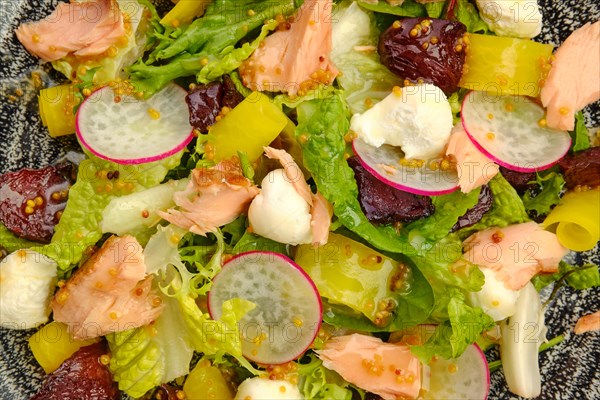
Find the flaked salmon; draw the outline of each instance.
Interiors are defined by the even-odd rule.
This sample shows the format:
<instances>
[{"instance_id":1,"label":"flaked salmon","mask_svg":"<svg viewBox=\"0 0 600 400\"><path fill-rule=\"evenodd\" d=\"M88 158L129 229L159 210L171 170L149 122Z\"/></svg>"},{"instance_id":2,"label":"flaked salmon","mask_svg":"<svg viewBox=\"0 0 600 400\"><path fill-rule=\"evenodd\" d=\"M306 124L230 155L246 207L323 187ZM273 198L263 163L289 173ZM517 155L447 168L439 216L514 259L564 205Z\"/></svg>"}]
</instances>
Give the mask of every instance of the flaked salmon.
<instances>
[{"instance_id":1,"label":"flaked salmon","mask_svg":"<svg viewBox=\"0 0 600 400\"><path fill-rule=\"evenodd\" d=\"M315 88L320 84L331 84L339 72L328 58L332 48L332 0L306 0L295 16L293 21L288 22L289 29L279 30L266 38L259 48L255 50L251 57L241 65L240 70L244 85L255 90L278 92L285 92L291 95L303 95L308 91Z\"/></svg>"},{"instance_id":2,"label":"flaked salmon","mask_svg":"<svg viewBox=\"0 0 600 400\"><path fill-rule=\"evenodd\" d=\"M562 246L554 233L544 230L534 221L501 228L490 228L476 233L464 240L465 258L469 261L482 267L489 268L495 271L497 279L503 282L508 289L517 290L523 288L537 273L553 273L557 271L559 263L569 250Z\"/></svg>"},{"instance_id":3,"label":"flaked salmon","mask_svg":"<svg viewBox=\"0 0 600 400\"><path fill-rule=\"evenodd\" d=\"M408 399L416 399L421 388L422 376L422 366L418 359L412 354L408 345L397 343L386 343L377 338L359 334L335 337L326 342L325 347L317 352L326 368L336 371L347 381L365 390L380 396L385 400Z\"/></svg>"},{"instance_id":4,"label":"flaked salmon","mask_svg":"<svg viewBox=\"0 0 600 400\"><path fill-rule=\"evenodd\" d=\"M499 166L477 149L466 133L462 124L459 122L454 127L446 148L446 155L450 155L454 157L456 161L460 187L462 192L466 193L489 182L499 171Z\"/></svg>"},{"instance_id":5,"label":"flaked salmon","mask_svg":"<svg viewBox=\"0 0 600 400\"><path fill-rule=\"evenodd\" d=\"M166 212L158 211L159 216L177 226L199 235L205 235L234 220L242 214L246 213L251 202L259 193L259 189L248 179L244 177L239 162L230 160L224 160L214 167L193 169L190 182L185 190L174 194L174 200L179 209L170 209Z\"/></svg>"},{"instance_id":6,"label":"flaked salmon","mask_svg":"<svg viewBox=\"0 0 600 400\"><path fill-rule=\"evenodd\" d=\"M82 57L88 57L101 55L114 45L126 34L124 19L116 0L92 0L83 2L60 3L51 15L40 21L24 23L16 29L16 35L18 39L29 52L47 62L55 61L64 57L69 54Z\"/></svg>"},{"instance_id":7,"label":"flaked salmon","mask_svg":"<svg viewBox=\"0 0 600 400\"><path fill-rule=\"evenodd\" d=\"M152 276L147 277L142 247L133 236L118 237L113 235L66 283L56 294L52 302L54 320L68 325L70 331L75 339L82 340L103 336L109 333L127 330L149 324L159 316L162 310L162 299L152 288Z\"/></svg>"},{"instance_id":8,"label":"flaked salmon","mask_svg":"<svg viewBox=\"0 0 600 400\"><path fill-rule=\"evenodd\" d=\"M540 94L542 103L547 109L547 115L546 119L548 127L561 130L574 130L574 114L591 103L600 99L600 20L592 24L588 23L572 33L555 53L555 59Z\"/></svg>"},{"instance_id":9,"label":"flaked salmon","mask_svg":"<svg viewBox=\"0 0 600 400\"><path fill-rule=\"evenodd\" d=\"M582 317L577 321L574 331L577 334L581 334L587 332L596 331L600 331L600 310L594 313L586 315Z\"/></svg>"}]
</instances>

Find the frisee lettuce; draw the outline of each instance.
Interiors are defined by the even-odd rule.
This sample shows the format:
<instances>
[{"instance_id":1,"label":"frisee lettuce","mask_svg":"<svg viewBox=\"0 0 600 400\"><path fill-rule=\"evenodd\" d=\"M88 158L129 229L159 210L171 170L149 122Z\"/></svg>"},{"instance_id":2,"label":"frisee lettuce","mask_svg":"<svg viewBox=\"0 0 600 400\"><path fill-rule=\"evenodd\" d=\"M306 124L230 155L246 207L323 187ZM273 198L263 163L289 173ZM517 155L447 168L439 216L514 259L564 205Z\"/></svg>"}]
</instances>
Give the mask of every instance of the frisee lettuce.
<instances>
[{"instance_id":1,"label":"frisee lettuce","mask_svg":"<svg viewBox=\"0 0 600 400\"><path fill-rule=\"evenodd\" d=\"M536 175L536 182L542 190L534 196L529 191L524 194L522 198L525 209L528 213L534 213L538 216L543 216L549 213L553 207L557 205L560 201L562 190L565 184L565 180L561 174L556 172L548 172L550 173Z\"/></svg>"},{"instance_id":2,"label":"frisee lettuce","mask_svg":"<svg viewBox=\"0 0 600 400\"><path fill-rule=\"evenodd\" d=\"M349 384L335 372L323 367L322 362L315 354L310 354L308 363L299 363L297 369L299 377L299 388L305 399L326 400L334 399L337 400L350 400L354 397L352 391L348 388Z\"/></svg>"}]
</instances>

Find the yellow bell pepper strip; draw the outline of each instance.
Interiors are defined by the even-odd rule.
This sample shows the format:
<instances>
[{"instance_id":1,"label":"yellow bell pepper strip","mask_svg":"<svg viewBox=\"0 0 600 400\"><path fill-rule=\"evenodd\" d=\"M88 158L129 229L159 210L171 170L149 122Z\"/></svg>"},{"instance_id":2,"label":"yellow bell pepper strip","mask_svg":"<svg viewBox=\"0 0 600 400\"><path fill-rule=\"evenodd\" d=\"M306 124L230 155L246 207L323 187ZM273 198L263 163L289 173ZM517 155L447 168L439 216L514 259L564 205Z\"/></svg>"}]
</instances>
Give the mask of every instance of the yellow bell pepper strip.
<instances>
[{"instance_id":1,"label":"yellow bell pepper strip","mask_svg":"<svg viewBox=\"0 0 600 400\"><path fill-rule=\"evenodd\" d=\"M57 322L53 322L46 325L29 338L29 345L36 360L47 374L54 372L63 362L74 354L78 350L83 347L96 343L99 339L94 339L82 341L80 340L74 340L67 330L67 325Z\"/></svg>"},{"instance_id":2,"label":"yellow bell pepper strip","mask_svg":"<svg viewBox=\"0 0 600 400\"><path fill-rule=\"evenodd\" d=\"M73 110L78 101L74 89L73 85L61 85L41 90L38 99L40 115L44 126L48 128L51 137L57 137L75 133L75 116Z\"/></svg>"},{"instance_id":3,"label":"yellow bell pepper strip","mask_svg":"<svg viewBox=\"0 0 600 400\"><path fill-rule=\"evenodd\" d=\"M526 39L522 39L476 34L467 34L466 39L467 45L467 55L462 78L458 86L463 88L490 92L500 95L519 95L537 97L551 66L550 62L553 49L552 45L539 43Z\"/></svg>"},{"instance_id":4,"label":"yellow bell pepper strip","mask_svg":"<svg viewBox=\"0 0 600 400\"><path fill-rule=\"evenodd\" d=\"M258 92L254 92L209 129L209 134L212 139L208 141L214 146L214 160L218 162L236 155L240 151L245 152L251 162L259 158L263 152L263 147L268 146L286 126L288 122L286 115L265 95Z\"/></svg>"},{"instance_id":5,"label":"yellow bell pepper strip","mask_svg":"<svg viewBox=\"0 0 600 400\"><path fill-rule=\"evenodd\" d=\"M171 26L176 28L182 25L189 25L194 19L203 15L207 6L212 0L179 0L175 6L161 19L160 23L164 26Z\"/></svg>"},{"instance_id":6,"label":"yellow bell pepper strip","mask_svg":"<svg viewBox=\"0 0 600 400\"><path fill-rule=\"evenodd\" d=\"M545 220L543 224L547 229L555 232L561 244L570 249L576 251L586 251L595 247L600 238L600 188L579 192L569 192L562 199L560 204L554 208Z\"/></svg>"}]
</instances>

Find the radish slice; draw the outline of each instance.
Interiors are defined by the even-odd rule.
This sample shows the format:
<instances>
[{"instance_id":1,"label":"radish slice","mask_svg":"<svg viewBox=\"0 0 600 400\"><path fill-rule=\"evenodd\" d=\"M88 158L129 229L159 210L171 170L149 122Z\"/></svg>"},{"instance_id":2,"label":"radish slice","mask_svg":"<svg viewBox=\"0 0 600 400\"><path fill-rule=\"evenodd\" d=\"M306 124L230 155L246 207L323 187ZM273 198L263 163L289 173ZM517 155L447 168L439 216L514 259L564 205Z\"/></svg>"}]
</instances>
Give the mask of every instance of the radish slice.
<instances>
[{"instance_id":1,"label":"radish slice","mask_svg":"<svg viewBox=\"0 0 600 400\"><path fill-rule=\"evenodd\" d=\"M490 376L487 361L484 354L475 343L467 348L459 358L450 360L438 359L433 360L430 364L430 387L423 397L425 399L454 399L483 400L487 399L490 386Z\"/></svg>"},{"instance_id":2,"label":"radish slice","mask_svg":"<svg viewBox=\"0 0 600 400\"><path fill-rule=\"evenodd\" d=\"M570 148L571 138L567 132L551 129L540 123L545 117L544 109L529 98L522 96L499 96L480 91L471 91L466 95L462 105L461 116L463 125L468 135L477 148L497 163L509 169L521 172L534 172L549 168L564 156Z\"/></svg>"},{"instance_id":3,"label":"radish slice","mask_svg":"<svg viewBox=\"0 0 600 400\"><path fill-rule=\"evenodd\" d=\"M407 192L419 195L441 195L453 192L458 189L458 176L456 170L430 169L425 162L422 167L402 166L399 161L404 158L404 154L399 147L384 145L378 148L367 144L359 138L353 140L353 148L361 163L365 168L378 179L388 185Z\"/></svg>"},{"instance_id":4,"label":"radish slice","mask_svg":"<svg viewBox=\"0 0 600 400\"><path fill-rule=\"evenodd\" d=\"M253 251L240 254L233 258L224 265L222 270L213 280L213 286L208 295L208 307L212 319L219 319L222 313L222 302L235 298L241 298L255 303L256 307L242 318L240 322L243 355L250 360L264 364L281 364L295 359L306 351L313 342L320 327L322 319L322 303L317 288L309 276L294 262L281 254L270 252Z\"/></svg>"},{"instance_id":5,"label":"radish slice","mask_svg":"<svg viewBox=\"0 0 600 400\"><path fill-rule=\"evenodd\" d=\"M81 145L98 157L122 164L140 164L163 159L182 150L193 139L193 129L189 123L189 111L185 99L187 92L177 85L171 84L145 101L128 95L122 95L120 102L116 103L114 91L108 86L101 88L88 97L79 108L76 121L76 132Z\"/></svg>"}]
</instances>

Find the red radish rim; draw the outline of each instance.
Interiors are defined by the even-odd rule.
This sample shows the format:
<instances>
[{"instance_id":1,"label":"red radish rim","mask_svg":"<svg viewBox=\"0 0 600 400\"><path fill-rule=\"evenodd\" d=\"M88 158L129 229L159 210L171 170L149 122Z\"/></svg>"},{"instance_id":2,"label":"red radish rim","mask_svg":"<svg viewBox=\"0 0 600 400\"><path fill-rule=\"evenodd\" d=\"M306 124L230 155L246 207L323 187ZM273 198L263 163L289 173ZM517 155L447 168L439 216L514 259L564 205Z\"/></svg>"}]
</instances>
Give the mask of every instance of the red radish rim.
<instances>
[{"instance_id":1,"label":"red radish rim","mask_svg":"<svg viewBox=\"0 0 600 400\"><path fill-rule=\"evenodd\" d=\"M470 94L476 91L472 90L466 94L461 106L461 123L468 137L477 149L493 161L498 164L510 170L527 173L532 172L542 171L550 168L558 163L568 152L571 146L572 142L572 138L569 137L570 144L560 158L555 161L545 165L539 167L533 168L521 167L513 165L502 160L495 156L478 143L470 133L466 126L465 120L462 111Z\"/></svg>"},{"instance_id":2,"label":"red radish rim","mask_svg":"<svg viewBox=\"0 0 600 400\"><path fill-rule=\"evenodd\" d=\"M109 157L100 153L92 148L81 135L80 124L80 114L78 109L75 122L76 132L76 136L80 144L94 155L102 159L124 165L134 165L148 163L164 159L177 153L184 149L194 138L194 129L191 128L190 133L186 139L174 148L163 153L154 156L135 159L121 159ZM92 97L96 93L110 87L107 85L93 91L88 99ZM188 92L179 85L174 85L176 86L186 93ZM87 100L86 98L81 104L80 108L84 105Z\"/></svg>"},{"instance_id":3,"label":"red radish rim","mask_svg":"<svg viewBox=\"0 0 600 400\"><path fill-rule=\"evenodd\" d=\"M282 362L278 364L270 364L273 365L282 365L292 360L296 359L305 352L314 341L322 325L323 305L320 294L312 278L296 263L288 257L279 253L267 251L255 250L241 253L234 256L223 264L221 271L212 279L213 285L217 281L223 270L228 267L229 264L242 257L250 255L265 255L278 257L297 270L310 285L316 295L319 309L319 313L321 316L314 330L314 334L310 342L306 348L297 354L294 355L290 360ZM211 297L212 290L208 292L207 299L207 306L209 314L214 321L215 317L211 311ZM245 355L243 356L249 360L256 362L252 357Z\"/></svg>"},{"instance_id":4,"label":"red radish rim","mask_svg":"<svg viewBox=\"0 0 600 400\"><path fill-rule=\"evenodd\" d=\"M489 369L489 364L486 357L484 352L482 350L478 345L477 343L473 343L472 346L474 346L477 351L478 351L480 356L483 360L486 371L486 395L484 400L488 400L489 394L491 383L491 375Z\"/></svg>"},{"instance_id":5,"label":"red radish rim","mask_svg":"<svg viewBox=\"0 0 600 400\"><path fill-rule=\"evenodd\" d=\"M459 189L458 185L452 188L443 190L430 191L418 189L408 186L403 185L397 182L391 181L382 175L378 172L362 159L362 158L358 153L355 148L355 142L361 139L357 138L352 142L353 150L362 166L374 176L381 181L387 185L397 189L402 190L406 192L418 195L431 196L436 196L448 194L452 193Z\"/></svg>"}]
</instances>

